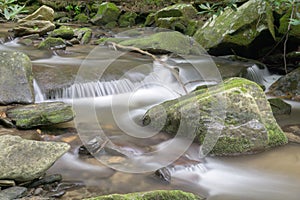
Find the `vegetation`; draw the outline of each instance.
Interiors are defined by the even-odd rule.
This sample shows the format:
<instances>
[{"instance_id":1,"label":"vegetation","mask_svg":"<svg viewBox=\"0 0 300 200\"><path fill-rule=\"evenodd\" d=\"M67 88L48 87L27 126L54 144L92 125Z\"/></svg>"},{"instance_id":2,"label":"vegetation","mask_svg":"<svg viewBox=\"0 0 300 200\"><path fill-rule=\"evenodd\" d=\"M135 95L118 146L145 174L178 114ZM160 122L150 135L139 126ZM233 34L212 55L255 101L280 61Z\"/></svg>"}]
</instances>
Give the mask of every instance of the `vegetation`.
<instances>
[{"instance_id":1,"label":"vegetation","mask_svg":"<svg viewBox=\"0 0 300 200\"><path fill-rule=\"evenodd\" d=\"M17 0L0 0L0 14L7 20L13 20L17 19L17 16L18 14L28 12L24 9L25 7L25 5L22 6L17 3Z\"/></svg>"}]
</instances>

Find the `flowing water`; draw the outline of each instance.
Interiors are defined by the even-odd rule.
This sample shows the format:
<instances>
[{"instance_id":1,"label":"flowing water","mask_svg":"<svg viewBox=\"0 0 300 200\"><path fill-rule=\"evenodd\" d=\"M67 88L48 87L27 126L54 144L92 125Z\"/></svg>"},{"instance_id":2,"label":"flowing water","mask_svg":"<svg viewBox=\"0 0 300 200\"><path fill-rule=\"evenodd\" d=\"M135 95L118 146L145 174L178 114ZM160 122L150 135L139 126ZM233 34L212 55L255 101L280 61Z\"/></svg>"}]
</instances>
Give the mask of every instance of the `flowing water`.
<instances>
[{"instance_id":1,"label":"flowing water","mask_svg":"<svg viewBox=\"0 0 300 200\"><path fill-rule=\"evenodd\" d=\"M216 84L220 79L219 74L209 71L195 71L193 65L207 66L211 64L211 60L205 56L193 58L169 58L167 62L183 77L180 85L170 71L146 57L136 54L130 53L118 55L117 59L112 60L114 52L102 46L95 53L90 53L93 47L75 48L61 55L52 55L48 52L41 51L37 54L36 50L25 48L11 42L0 46L2 50L19 50L29 54L32 60L35 77L34 83L36 98L36 102L51 101L63 101L73 105L77 114L74 123L66 123L65 127L77 127L80 137L75 133L67 133L63 135L48 137L54 140L67 141L72 145L72 149L60 159L50 168L49 173L59 173L63 175L64 180L84 183L89 190L90 194L122 193L158 189L181 189L205 196L210 200L220 199L225 200L243 199L248 200L298 200L300 196L300 145L291 144L255 155L235 157L208 157L204 159L199 159L199 145L191 144L187 151L183 152L181 147L186 141L178 138L167 152L161 151L170 144L169 137L163 133L157 134L142 130L139 123L146 110L152 106L170 99L174 99L184 93L184 87L188 91L192 91L196 86L201 85ZM86 144L92 141L97 142L97 138L103 134L118 147L111 153L97 152L96 156L102 163L91 157L79 156L78 151L82 141ZM258 69L256 65L248 69L249 78L267 85L278 77L267 74L267 69ZM172 179L168 184L157 177L148 169L155 169L168 165L176 155L177 151L181 156L180 160L166 167ZM299 124L299 104L293 103L293 110L291 116L281 119L280 125ZM168 153L161 156L151 152L159 152ZM64 198L70 198L67 193ZM265 73L256 73L261 70ZM148 139L149 133L153 136Z\"/></svg>"}]
</instances>

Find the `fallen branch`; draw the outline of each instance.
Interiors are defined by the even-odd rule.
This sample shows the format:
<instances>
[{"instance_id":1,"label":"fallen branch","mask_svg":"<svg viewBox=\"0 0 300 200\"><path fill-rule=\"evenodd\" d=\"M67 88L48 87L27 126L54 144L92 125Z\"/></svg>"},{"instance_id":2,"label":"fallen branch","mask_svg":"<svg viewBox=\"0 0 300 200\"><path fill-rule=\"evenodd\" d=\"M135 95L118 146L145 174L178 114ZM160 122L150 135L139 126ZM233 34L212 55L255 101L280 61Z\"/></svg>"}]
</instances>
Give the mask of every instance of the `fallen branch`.
<instances>
[{"instance_id":1,"label":"fallen branch","mask_svg":"<svg viewBox=\"0 0 300 200\"><path fill-rule=\"evenodd\" d=\"M138 52L145 55L150 56L153 60L158 62L163 66L171 71L172 74L176 79L182 87L185 93L187 94L188 92L186 88L179 75L179 72L173 67L175 66L170 66L170 65L163 61L153 54L152 54L147 51L145 51L139 48L132 46L125 46L118 44L114 42L107 42L107 44L112 46L116 51L118 49L116 48L122 49L134 51Z\"/></svg>"}]
</instances>

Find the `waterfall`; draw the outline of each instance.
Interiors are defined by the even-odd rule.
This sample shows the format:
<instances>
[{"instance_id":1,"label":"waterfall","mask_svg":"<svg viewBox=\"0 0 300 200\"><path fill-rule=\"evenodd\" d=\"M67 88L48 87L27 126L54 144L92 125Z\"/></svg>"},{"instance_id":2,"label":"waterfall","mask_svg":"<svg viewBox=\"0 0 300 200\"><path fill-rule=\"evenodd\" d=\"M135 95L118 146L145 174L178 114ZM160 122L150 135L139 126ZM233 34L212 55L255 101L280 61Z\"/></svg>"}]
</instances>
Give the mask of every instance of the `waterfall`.
<instances>
[{"instance_id":1,"label":"waterfall","mask_svg":"<svg viewBox=\"0 0 300 200\"><path fill-rule=\"evenodd\" d=\"M261 67L259 67L259 66L255 64L250 67L247 68L247 72L245 78L246 78L255 82L259 84L265 85L264 84L266 81L265 77L270 76L270 74L268 70L265 66Z\"/></svg>"},{"instance_id":2,"label":"waterfall","mask_svg":"<svg viewBox=\"0 0 300 200\"><path fill-rule=\"evenodd\" d=\"M43 102L45 99L43 94L40 88L35 79L33 79L34 94L35 96L35 103Z\"/></svg>"},{"instance_id":3,"label":"waterfall","mask_svg":"<svg viewBox=\"0 0 300 200\"><path fill-rule=\"evenodd\" d=\"M130 92L134 90L137 86L142 85L144 84L140 82L133 82L128 79L119 79L121 80L103 81L97 81L81 83L75 83L69 87L61 88L54 89L47 91L45 95L47 99L65 99L76 98L95 97L111 95Z\"/></svg>"}]
</instances>

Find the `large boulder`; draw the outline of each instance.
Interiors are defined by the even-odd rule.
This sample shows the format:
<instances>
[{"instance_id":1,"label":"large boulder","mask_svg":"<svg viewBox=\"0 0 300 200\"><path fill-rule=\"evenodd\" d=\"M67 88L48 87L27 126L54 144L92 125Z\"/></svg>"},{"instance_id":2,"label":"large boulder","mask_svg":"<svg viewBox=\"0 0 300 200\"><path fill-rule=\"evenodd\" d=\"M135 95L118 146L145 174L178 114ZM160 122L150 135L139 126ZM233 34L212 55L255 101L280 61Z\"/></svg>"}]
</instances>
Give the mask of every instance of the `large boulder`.
<instances>
[{"instance_id":1,"label":"large boulder","mask_svg":"<svg viewBox=\"0 0 300 200\"><path fill-rule=\"evenodd\" d=\"M33 77L32 70L32 65L30 60L28 56L20 52L12 52L0 51L0 58L1 62L0 67L0 105L7 104L18 103L23 104L34 103Z\"/></svg>"},{"instance_id":2,"label":"large boulder","mask_svg":"<svg viewBox=\"0 0 300 200\"><path fill-rule=\"evenodd\" d=\"M14 34L17 36L22 36L26 35L35 34L43 35L50 31L52 31L55 29L55 25L52 23L54 18L54 10L51 8L44 5L43 5L33 13L22 19L18 21L18 25L17 26L13 28Z\"/></svg>"},{"instance_id":3,"label":"large boulder","mask_svg":"<svg viewBox=\"0 0 300 200\"><path fill-rule=\"evenodd\" d=\"M70 146L66 143L54 142L43 142L23 139L18 136L4 135L0 137L0 164L0 179L7 179L14 180L19 182L23 182L33 180L42 176L49 167L51 167L56 160L69 150Z\"/></svg>"},{"instance_id":4,"label":"large boulder","mask_svg":"<svg viewBox=\"0 0 300 200\"><path fill-rule=\"evenodd\" d=\"M206 22L194 35L195 38L205 49L209 49L211 53L218 55L224 55L232 53L233 50L240 55L244 53L253 45L255 41L259 40L259 36L261 36L261 40L260 44L266 44L270 39L273 43L275 36L272 9L267 1L255 0L250 0L241 6L235 11L229 8L227 9L217 17L213 17Z\"/></svg>"},{"instance_id":5,"label":"large boulder","mask_svg":"<svg viewBox=\"0 0 300 200\"><path fill-rule=\"evenodd\" d=\"M179 190L168 190L170 191L164 190L158 190L156 191L143 192L124 194L115 194L102 196L91 198L85 199L88 200L121 200L119 199L126 200L138 199L141 200L174 200L178 199L183 200L183 199L188 200L199 200L204 199L200 197L191 193L184 192Z\"/></svg>"},{"instance_id":6,"label":"large boulder","mask_svg":"<svg viewBox=\"0 0 300 200\"><path fill-rule=\"evenodd\" d=\"M35 104L23 106L18 106L8 110L6 114L15 124L19 128L24 129L28 129L39 126L56 124L71 121L75 115L73 111L71 106L61 102L52 102L50 103L45 103Z\"/></svg>"},{"instance_id":7,"label":"large boulder","mask_svg":"<svg viewBox=\"0 0 300 200\"><path fill-rule=\"evenodd\" d=\"M268 93L270 95L287 99L298 101L300 101L300 67L296 69L284 76L283 76L270 86Z\"/></svg>"},{"instance_id":8,"label":"large boulder","mask_svg":"<svg viewBox=\"0 0 300 200\"><path fill-rule=\"evenodd\" d=\"M217 133L220 133L215 144L210 153L214 155L232 155L247 154L262 151L280 145L287 144L287 138L274 119L270 106L262 89L255 83L243 78L231 78L225 81L223 85L218 85L209 89L203 88L177 99L165 102L148 110L143 119L143 123L155 129L162 126L162 131L166 132L172 135L181 134L192 138L201 144L205 142L213 142ZM204 149L209 146L203 146L204 150L207 154L210 149ZM184 127L179 128L182 122ZM191 132L185 130L192 130Z\"/></svg>"},{"instance_id":9,"label":"large boulder","mask_svg":"<svg viewBox=\"0 0 300 200\"><path fill-rule=\"evenodd\" d=\"M92 23L98 25L105 25L109 23L115 22L117 21L119 16L121 12L119 8L113 3L107 2L103 2L99 7L97 13L91 20Z\"/></svg>"},{"instance_id":10,"label":"large boulder","mask_svg":"<svg viewBox=\"0 0 300 200\"><path fill-rule=\"evenodd\" d=\"M290 21L292 10L292 8L290 8L280 19L280 27L279 25L278 31L280 34L285 35L287 33ZM292 37L296 38L298 41L299 43L300 39L300 25L295 25L291 24L290 27L289 36ZM298 13L300 12L300 8L298 5L295 9L295 12Z\"/></svg>"},{"instance_id":11,"label":"large boulder","mask_svg":"<svg viewBox=\"0 0 300 200\"><path fill-rule=\"evenodd\" d=\"M169 31L171 32L161 32L149 35L143 35L138 37L126 39L113 38L106 40L108 41L115 42L121 45L126 46L132 46L154 53L162 53L171 52L179 54L184 54L186 55L191 54L198 55L203 52L201 47L191 38L182 34L179 32L173 31Z\"/></svg>"}]
</instances>

